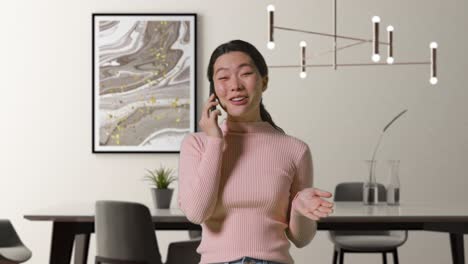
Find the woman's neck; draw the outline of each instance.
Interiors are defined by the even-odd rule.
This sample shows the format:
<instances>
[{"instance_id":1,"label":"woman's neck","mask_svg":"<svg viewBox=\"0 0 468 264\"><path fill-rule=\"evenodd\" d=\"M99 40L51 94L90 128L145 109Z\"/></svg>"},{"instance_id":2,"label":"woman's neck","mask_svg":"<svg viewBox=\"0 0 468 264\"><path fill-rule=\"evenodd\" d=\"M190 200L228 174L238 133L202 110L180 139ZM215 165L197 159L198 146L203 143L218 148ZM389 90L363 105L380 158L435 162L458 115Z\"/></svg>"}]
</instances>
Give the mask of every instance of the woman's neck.
<instances>
[{"instance_id":1,"label":"woman's neck","mask_svg":"<svg viewBox=\"0 0 468 264\"><path fill-rule=\"evenodd\" d=\"M258 114L254 116L233 116L228 114L226 119L231 122L259 122L263 121L261 117L259 111Z\"/></svg>"}]
</instances>

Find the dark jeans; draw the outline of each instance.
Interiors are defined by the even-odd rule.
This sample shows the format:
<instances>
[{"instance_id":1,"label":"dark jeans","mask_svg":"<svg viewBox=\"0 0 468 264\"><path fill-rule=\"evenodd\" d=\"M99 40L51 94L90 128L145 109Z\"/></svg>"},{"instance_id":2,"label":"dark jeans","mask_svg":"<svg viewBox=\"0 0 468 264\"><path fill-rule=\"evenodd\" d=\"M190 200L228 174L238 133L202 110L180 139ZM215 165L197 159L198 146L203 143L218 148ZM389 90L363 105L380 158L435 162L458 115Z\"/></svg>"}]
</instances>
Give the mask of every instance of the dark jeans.
<instances>
[{"instance_id":1,"label":"dark jeans","mask_svg":"<svg viewBox=\"0 0 468 264\"><path fill-rule=\"evenodd\" d=\"M257 259L249 257L243 257L243 258L233 261L221 263L218 264L280 264L282 263L272 261Z\"/></svg>"}]
</instances>

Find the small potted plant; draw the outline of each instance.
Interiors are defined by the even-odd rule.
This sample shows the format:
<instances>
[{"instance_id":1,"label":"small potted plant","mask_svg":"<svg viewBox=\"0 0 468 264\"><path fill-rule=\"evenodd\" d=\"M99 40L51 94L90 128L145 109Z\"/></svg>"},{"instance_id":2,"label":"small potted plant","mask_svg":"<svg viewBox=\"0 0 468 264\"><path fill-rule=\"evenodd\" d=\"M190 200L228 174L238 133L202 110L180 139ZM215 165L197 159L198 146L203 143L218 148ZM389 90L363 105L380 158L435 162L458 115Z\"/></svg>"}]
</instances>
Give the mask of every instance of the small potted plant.
<instances>
[{"instance_id":1,"label":"small potted plant","mask_svg":"<svg viewBox=\"0 0 468 264\"><path fill-rule=\"evenodd\" d=\"M171 199L172 199L173 189L167 187L177 179L173 175L173 168L165 168L164 166L160 166L160 168L153 170L146 169L148 173L145 175L144 179L151 182L149 183L153 186L155 186L151 189L152 193L153 200L155 203L157 209L166 209L170 207Z\"/></svg>"}]
</instances>

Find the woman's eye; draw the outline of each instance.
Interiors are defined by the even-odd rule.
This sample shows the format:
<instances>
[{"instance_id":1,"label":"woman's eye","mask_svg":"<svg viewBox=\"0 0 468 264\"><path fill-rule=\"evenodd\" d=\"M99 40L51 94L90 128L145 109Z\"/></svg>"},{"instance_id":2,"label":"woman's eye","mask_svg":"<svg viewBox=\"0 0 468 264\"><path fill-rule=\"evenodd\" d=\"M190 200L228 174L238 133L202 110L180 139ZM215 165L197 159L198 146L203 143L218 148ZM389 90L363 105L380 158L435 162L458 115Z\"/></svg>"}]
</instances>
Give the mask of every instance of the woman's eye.
<instances>
[{"instance_id":1,"label":"woman's eye","mask_svg":"<svg viewBox=\"0 0 468 264\"><path fill-rule=\"evenodd\" d=\"M218 80L223 80L227 79L227 77L219 77Z\"/></svg>"},{"instance_id":2,"label":"woman's eye","mask_svg":"<svg viewBox=\"0 0 468 264\"><path fill-rule=\"evenodd\" d=\"M254 73L252 72L247 72L245 73L241 74L243 75L250 75Z\"/></svg>"}]
</instances>

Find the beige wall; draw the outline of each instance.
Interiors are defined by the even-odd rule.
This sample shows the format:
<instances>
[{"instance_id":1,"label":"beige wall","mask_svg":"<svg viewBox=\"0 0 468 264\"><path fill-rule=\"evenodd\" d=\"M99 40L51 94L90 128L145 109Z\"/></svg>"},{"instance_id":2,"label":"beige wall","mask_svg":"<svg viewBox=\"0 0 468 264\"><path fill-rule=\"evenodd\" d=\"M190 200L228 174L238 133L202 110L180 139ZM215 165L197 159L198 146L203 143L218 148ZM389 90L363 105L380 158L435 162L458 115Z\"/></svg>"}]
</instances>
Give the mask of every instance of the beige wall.
<instances>
[{"instance_id":1,"label":"beige wall","mask_svg":"<svg viewBox=\"0 0 468 264\"><path fill-rule=\"evenodd\" d=\"M91 203L98 199L121 199L138 201L151 205L151 198L146 184L140 180L145 169L158 166L160 162L176 168L178 161L178 154L123 155L91 155L91 12L194 12L198 14L198 109L208 97L208 84L204 76L210 52L221 42L237 38L248 40L258 47L270 65L299 63L298 41L307 39L309 52L331 48L331 39L282 31L275 32L277 48L274 52L266 49L266 6L271 3L276 5L276 20L278 25L332 33L331 1L306 0L282 1L193 1L187 0L125 1L22 1L3 2L0 26L2 37L0 42L1 60L2 113L0 179L1 218L11 218L21 236L34 253L31 263L47 263L52 225L48 223L32 222L22 219L23 214L58 203ZM339 34L371 38L371 16L380 14L383 26L392 23L395 28L395 57L397 61L429 61L429 41L439 42L439 85L429 85L429 66L415 66L342 68L335 71L328 68L308 69L308 79L301 80L296 69L271 69L269 89L264 96L265 104L278 124L289 133L306 141L313 151L316 186L330 190L338 181L361 180L365 174L362 160L369 158L380 131L389 119L406 107L410 110L388 131L379 154L381 159L401 159L402 202L465 203L468 198L466 168L468 161L468 97L467 80L468 56L466 50L468 18L465 13L468 8L467 1L451 0L397 0L389 1L362 0L358 1L339 1ZM447 263L451 260L447 234L411 231L408 242L400 249L401 263ZM331 263L332 247L325 232L319 232L312 244L300 250L293 248L292 253L297 263ZM370 62L370 44L340 52L339 61L346 62ZM167 245L171 241L188 238L187 232L160 232L158 237L164 259ZM380 261L380 255L358 255L347 256L347 263L374 263ZM90 264L94 255L94 238L91 243ZM315 62L328 62L331 57L323 57Z\"/></svg>"}]
</instances>

